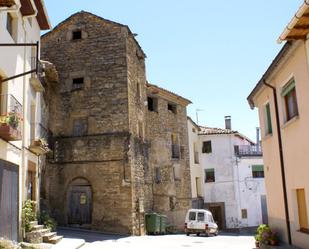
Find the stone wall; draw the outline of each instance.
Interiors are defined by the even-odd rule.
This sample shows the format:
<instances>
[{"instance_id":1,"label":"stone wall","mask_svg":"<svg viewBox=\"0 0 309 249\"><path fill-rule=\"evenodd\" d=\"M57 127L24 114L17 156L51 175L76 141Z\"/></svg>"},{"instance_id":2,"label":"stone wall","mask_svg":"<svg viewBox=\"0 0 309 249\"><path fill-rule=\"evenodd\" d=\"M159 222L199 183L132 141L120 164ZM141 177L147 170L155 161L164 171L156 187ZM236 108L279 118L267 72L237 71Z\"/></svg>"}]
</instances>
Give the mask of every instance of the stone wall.
<instances>
[{"instance_id":1,"label":"stone wall","mask_svg":"<svg viewBox=\"0 0 309 249\"><path fill-rule=\"evenodd\" d=\"M153 182L153 209L157 212L167 214L169 223L176 225L178 229L182 229L186 212L191 206L191 193L190 178L189 155L188 146L187 123L186 105L171 101L163 97L156 93L155 96L151 91L147 91L149 96L156 98L157 102L157 111L147 111L147 124L146 135L151 144L150 149L150 160ZM178 138L179 151L180 153L179 158L172 158L172 134L176 134ZM168 103L172 103L176 105L176 114L168 109ZM157 175L159 173L159 180Z\"/></svg>"},{"instance_id":2,"label":"stone wall","mask_svg":"<svg viewBox=\"0 0 309 249\"><path fill-rule=\"evenodd\" d=\"M129 109L136 109L135 104L131 104L135 91L134 84L140 82L145 99L145 75L144 56L142 51L126 26L111 22L86 12L79 12L58 25L55 29L42 37L42 59L52 62L57 68L59 75L59 84L51 94L49 98L49 127L53 134L53 155L50 157L44 172L45 202L51 213L61 225L68 225L68 190L72 181L81 178L90 183L92 194L92 221L86 227L105 231L136 234L144 234L144 219L140 212L143 208L143 190L144 149L139 150L135 149L138 140L136 128L132 124L136 118L136 112ZM76 31L80 31L80 39L73 39Z\"/></svg>"}]
</instances>

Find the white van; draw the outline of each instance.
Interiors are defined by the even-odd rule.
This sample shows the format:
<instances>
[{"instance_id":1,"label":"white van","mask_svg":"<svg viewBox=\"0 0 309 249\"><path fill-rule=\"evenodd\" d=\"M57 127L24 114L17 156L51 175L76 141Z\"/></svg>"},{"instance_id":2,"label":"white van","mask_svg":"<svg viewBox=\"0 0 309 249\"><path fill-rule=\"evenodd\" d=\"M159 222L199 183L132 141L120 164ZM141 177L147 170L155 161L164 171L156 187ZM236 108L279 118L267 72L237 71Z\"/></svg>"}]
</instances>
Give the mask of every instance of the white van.
<instances>
[{"instance_id":1,"label":"white van","mask_svg":"<svg viewBox=\"0 0 309 249\"><path fill-rule=\"evenodd\" d=\"M214 222L212 214L209 210L201 209L189 209L186 215L185 222L185 232L188 237L191 234L195 234L198 236L202 233L206 234L207 236L210 234L218 235L218 225Z\"/></svg>"}]
</instances>

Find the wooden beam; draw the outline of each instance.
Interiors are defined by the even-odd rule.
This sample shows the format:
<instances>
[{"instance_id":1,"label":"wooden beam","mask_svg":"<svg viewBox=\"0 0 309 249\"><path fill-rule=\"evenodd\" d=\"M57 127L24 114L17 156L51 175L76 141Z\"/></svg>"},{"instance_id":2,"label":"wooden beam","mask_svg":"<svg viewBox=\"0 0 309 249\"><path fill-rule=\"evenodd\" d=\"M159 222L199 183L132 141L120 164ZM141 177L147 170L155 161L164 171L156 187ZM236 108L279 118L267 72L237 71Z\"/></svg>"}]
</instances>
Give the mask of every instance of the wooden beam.
<instances>
[{"instance_id":1,"label":"wooden beam","mask_svg":"<svg viewBox=\"0 0 309 249\"><path fill-rule=\"evenodd\" d=\"M306 39L306 35L289 35L291 36L287 36L285 40L305 40Z\"/></svg>"},{"instance_id":2,"label":"wooden beam","mask_svg":"<svg viewBox=\"0 0 309 249\"><path fill-rule=\"evenodd\" d=\"M299 30L308 30L309 28L309 24L298 24L300 25L296 25L295 24L294 29Z\"/></svg>"}]
</instances>

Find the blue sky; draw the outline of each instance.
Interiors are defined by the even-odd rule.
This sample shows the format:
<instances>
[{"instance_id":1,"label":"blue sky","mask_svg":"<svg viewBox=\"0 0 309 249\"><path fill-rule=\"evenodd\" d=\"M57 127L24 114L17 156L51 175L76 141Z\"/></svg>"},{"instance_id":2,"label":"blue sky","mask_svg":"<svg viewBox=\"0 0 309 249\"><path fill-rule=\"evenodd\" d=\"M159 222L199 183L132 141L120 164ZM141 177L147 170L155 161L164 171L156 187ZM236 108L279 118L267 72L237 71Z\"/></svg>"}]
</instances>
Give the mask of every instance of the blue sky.
<instances>
[{"instance_id":1,"label":"blue sky","mask_svg":"<svg viewBox=\"0 0 309 249\"><path fill-rule=\"evenodd\" d=\"M304 0L265 0L253 1L237 0L233 1L201 0L157 0L153 1L139 0L61 0L45 0L50 19L53 26L77 11L85 10L117 22L128 25L133 32L138 34L137 39L147 55L146 64L147 78L149 82L159 85L185 97L194 102L188 108L188 115L195 119L195 109L201 109L205 110L199 112L199 124L216 127L224 127L224 115L232 115L232 128L254 139L255 135L255 127L259 126L257 112L250 109L246 99L250 92L258 81L282 46L276 43L277 38Z\"/></svg>"}]
</instances>

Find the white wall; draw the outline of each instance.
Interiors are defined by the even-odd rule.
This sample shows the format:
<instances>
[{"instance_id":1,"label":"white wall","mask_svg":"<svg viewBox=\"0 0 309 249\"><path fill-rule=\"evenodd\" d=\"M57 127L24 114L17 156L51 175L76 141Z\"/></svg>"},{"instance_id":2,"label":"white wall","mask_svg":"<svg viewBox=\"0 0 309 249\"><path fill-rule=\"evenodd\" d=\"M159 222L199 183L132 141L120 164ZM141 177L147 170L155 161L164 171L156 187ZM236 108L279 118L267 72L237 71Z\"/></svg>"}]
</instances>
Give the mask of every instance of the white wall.
<instances>
[{"instance_id":1,"label":"white wall","mask_svg":"<svg viewBox=\"0 0 309 249\"><path fill-rule=\"evenodd\" d=\"M248 141L241 139L233 134L221 134L217 135L199 135L200 144L200 148L202 148L203 141L207 141L211 140L212 146L212 153L201 153L201 162L203 169L215 168L215 183L205 183L203 180L204 197L205 203L224 202L225 204L226 228L235 228L251 226L256 226L262 223L261 206L261 195L265 195L264 177L263 179L252 178L252 174L251 165L259 164L259 165L263 164L262 157L256 158L237 158L234 154L234 145L250 145ZM241 209L247 209L248 215L248 219L241 219Z\"/></svg>"},{"instance_id":2,"label":"white wall","mask_svg":"<svg viewBox=\"0 0 309 249\"><path fill-rule=\"evenodd\" d=\"M201 151L199 140L198 132L198 128L189 118L188 121L188 135L189 147L190 163L191 183L192 198L203 197L202 182L203 184L203 170L202 170L200 157ZM201 196L198 196L197 193L196 179L197 177L201 179L200 180L201 185L199 186L201 194ZM196 151L200 154L198 155L199 163L195 163L194 156L194 144L196 144Z\"/></svg>"}]
</instances>

